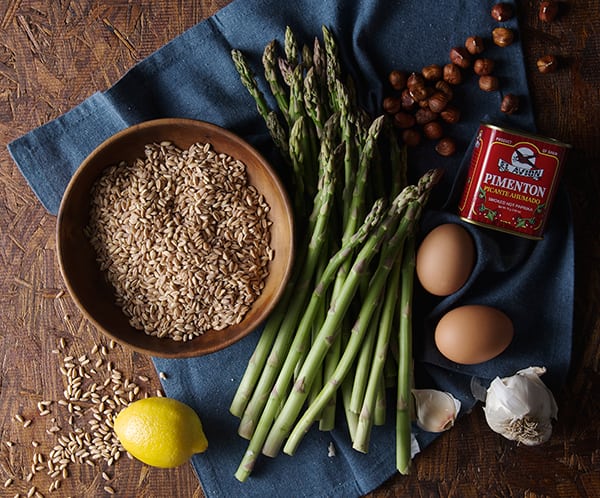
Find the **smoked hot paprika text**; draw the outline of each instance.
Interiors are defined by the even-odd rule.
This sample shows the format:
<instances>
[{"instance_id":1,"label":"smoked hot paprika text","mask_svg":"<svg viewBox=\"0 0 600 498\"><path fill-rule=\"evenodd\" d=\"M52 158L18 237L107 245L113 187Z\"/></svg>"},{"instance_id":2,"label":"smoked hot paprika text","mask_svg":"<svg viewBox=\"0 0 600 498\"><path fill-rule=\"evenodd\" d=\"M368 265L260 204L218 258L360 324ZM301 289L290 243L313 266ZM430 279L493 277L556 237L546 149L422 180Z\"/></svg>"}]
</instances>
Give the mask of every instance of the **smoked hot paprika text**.
<instances>
[{"instance_id":1,"label":"smoked hot paprika text","mask_svg":"<svg viewBox=\"0 0 600 498\"><path fill-rule=\"evenodd\" d=\"M532 239L541 239L551 205L557 188L560 175L569 145L555 140L483 123L479 128L476 138L468 175L458 210L461 218L468 222Z\"/></svg>"}]
</instances>

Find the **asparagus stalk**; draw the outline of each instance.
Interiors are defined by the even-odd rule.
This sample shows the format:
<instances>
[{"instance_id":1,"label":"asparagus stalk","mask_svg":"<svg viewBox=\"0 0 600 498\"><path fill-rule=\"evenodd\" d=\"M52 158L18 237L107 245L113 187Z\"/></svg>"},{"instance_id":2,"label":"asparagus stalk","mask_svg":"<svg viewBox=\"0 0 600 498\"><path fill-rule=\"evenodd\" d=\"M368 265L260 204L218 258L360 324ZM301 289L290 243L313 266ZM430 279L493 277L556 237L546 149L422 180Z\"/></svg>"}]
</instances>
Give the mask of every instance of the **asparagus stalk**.
<instances>
[{"instance_id":1,"label":"asparagus stalk","mask_svg":"<svg viewBox=\"0 0 600 498\"><path fill-rule=\"evenodd\" d=\"M414 276L414 238L409 237L405 250L405 254L402 266L401 313L399 332L399 347L400 351L398 369L396 425L396 468L402 474L408 474L410 470L411 458L411 440L410 391L412 372L412 300Z\"/></svg>"},{"instance_id":2,"label":"asparagus stalk","mask_svg":"<svg viewBox=\"0 0 600 498\"><path fill-rule=\"evenodd\" d=\"M345 226L349 223L349 218L351 211L351 204L354 186L356 166L357 158L358 154L356 142L353 131L354 129L348 93L342 83L337 80L337 93L340 109L340 125L342 136L342 140L346 145L346 152L344 160L344 186L342 194L342 202L343 222ZM357 195L363 193L357 191ZM350 232L351 226L348 227ZM364 159L370 159L369 157Z\"/></svg>"},{"instance_id":3,"label":"asparagus stalk","mask_svg":"<svg viewBox=\"0 0 600 498\"><path fill-rule=\"evenodd\" d=\"M259 113L266 122L270 109L263 94L259 88L255 76L246 59L240 50L234 49L231 52L231 56L242 83L254 99Z\"/></svg>"},{"instance_id":4,"label":"asparagus stalk","mask_svg":"<svg viewBox=\"0 0 600 498\"><path fill-rule=\"evenodd\" d=\"M266 364L256 388L242 416L238 431L241 436L248 438L252 436L255 426L266 403L269 393L285 359L296 327L306 302L315 271L321 255L321 251L326 238L330 212L332 207L335 187L334 164L336 160L336 154L331 154L323 171L322 184L323 188L319 191L318 200L315 204L312 216L315 220L314 227L307 251L306 261L295 287L294 298L290 303L285 317L280 326L270 357L270 361Z\"/></svg>"},{"instance_id":5,"label":"asparagus stalk","mask_svg":"<svg viewBox=\"0 0 600 498\"><path fill-rule=\"evenodd\" d=\"M358 415L350 410L350 400L352 389L352 377L350 372L344 380L341 387L342 391L342 398L344 411L348 428L349 435L352 442L355 438L356 429L358 424Z\"/></svg>"},{"instance_id":6,"label":"asparagus stalk","mask_svg":"<svg viewBox=\"0 0 600 498\"><path fill-rule=\"evenodd\" d=\"M399 352L398 365L396 427L396 462L397 470L402 474L408 474L410 470L411 458L410 401L410 390L412 379L412 369L413 365L412 352L412 304L414 280L415 256L414 235L408 239L405 249L402 271L401 304L401 312L398 342ZM438 182L442 175L442 169L431 170L430 175L425 175L418 181L419 199L424 204L428 199L431 186Z\"/></svg>"},{"instance_id":7,"label":"asparagus stalk","mask_svg":"<svg viewBox=\"0 0 600 498\"><path fill-rule=\"evenodd\" d=\"M375 407L375 411L373 421L373 425L377 426L381 426L385 424L386 418L386 392L385 379L381 376Z\"/></svg>"},{"instance_id":8,"label":"asparagus stalk","mask_svg":"<svg viewBox=\"0 0 600 498\"><path fill-rule=\"evenodd\" d=\"M356 361L356 370L353 381L352 393L350 403L350 409L357 414L361 414L365 394L371 371L373 360L373 352L378 333L379 323L379 316L375 315L371 321L369 328L367 330Z\"/></svg>"},{"instance_id":9,"label":"asparagus stalk","mask_svg":"<svg viewBox=\"0 0 600 498\"><path fill-rule=\"evenodd\" d=\"M294 426L284 447L284 452L290 455L294 454L299 444L323 407L336 392L352 365L360 347L372 317L381 302L381 298L398 250L404 242L408 232L414 224L419 212L418 200L413 200L409 204L401 221L383 251L380 261L370 282L367 294L363 302L357 319L352 329L350 338L332 378L329 379L317 397ZM301 406L294 411L286 410L287 401L274 426L282 427L280 434L288 435L282 430L293 425ZM303 367L307 375L315 365L311 363L310 351ZM299 391L295 386L288 398L288 402L296 397ZM309 383L305 380L304 385L308 387ZM304 402L304 396L300 396L301 401ZM283 421L278 424L279 418Z\"/></svg>"},{"instance_id":10,"label":"asparagus stalk","mask_svg":"<svg viewBox=\"0 0 600 498\"><path fill-rule=\"evenodd\" d=\"M279 81L277 68L278 68L276 49L276 42L273 40L265 46L262 59L265 78L269 85L271 91L288 126L293 125L289 115L289 98L287 92Z\"/></svg>"},{"instance_id":11,"label":"asparagus stalk","mask_svg":"<svg viewBox=\"0 0 600 498\"><path fill-rule=\"evenodd\" d=\"M311 67L307 72L304 81L304 102L307 113L313 121L318 136L321 137L324 124L326 117L326 110L322 104L321 95L321 89L319 88L318 77L315 72L315 68Z\"/></svg>"},{"instance_id":12,"label":"asparagus stalk","mask_svg":"<svg viewBox=\"0 0 600 498\"><path fill-rule=\"evenodd\" d=\"M326 56L325 60L326 64L326 70L325 72L328 89L330 106L335 111L339 111L339 102L337 94L337 90L336 81L341 80L341 68L337 45L332 34L324 25L322 28L323 36L323 40Z\"/></svg>"},{"instance_id":13,"label":"asparagus stalk","mask_svg":"<svg viewBox=\"0 0 600 498\"><path fill-rule=\"evenodd\" d=\"M401 268L400 254L390 274L390 282L386 289L382 314L379 324L375 353L365 391L364 397L359 397L361 386L356 384L357 375L355 379L355 390L353 390L353 400L355 404L360 400L361 406L359 410L354 403L351 407L360 415L353 443L354 448L365 453L368 451L371 428L375 421L375 413L384 417L385 393L384 369L388 356L389 343L398 301L398 290L400 286ZM387 127L390 151L391 195L397 195L407 183L406 172L407 167L406 148L400 148L392 127Z\"/></svg>"},{"instance_id":14,"label":"asparagus stalk","mask_svg":"<svg viewBox=\"0 0 600 498\"><path fill-rule=\"evenodd\" d=\"M289 301L292 296L295 285L293 277L288 283L283 297L269 317L253 353L250 358L246 369L243 375L230 406L229 410L235 416L242 417L266 363L273 344L277 336L278 331L285 314Z\"/></svg>"},{"instance_id":15,"label":"asparagus stalk","mask_svg":"<svg viewBox=\"0 0 600 498\"><path fill-rule=\"evenodd\" d=\"M304 116L300 116L294 123L290 131L289 150L290 157L294 174L294 200L296 213L302 217L304 207L306 203L304 201L305 187L304 183L305 175L305 167L308 162L307 152L309 153L304 145L303 138L307 132Z\"/></svg>"},{"instance_id":16,"label":"asparagus stalk","mask_svg":"<svg viewBox=\"0 0 600 498\"><path fill-rule=\"evenodd\" d=\"M278 58L277 62L281 74L284 81L290 88L293 80L293 68L288 61L284 58Z\"/></svg>"},{"instance_id":17,"label":"asparagus stalk","mask_svg":"<svg viewBox=\"0 0 600 498\"><path fill-rule=\"evenodd\" d=\"M358 159L359 170L354 177L356 147L353 136L348 96L343 86L338 80L336 88L338 99L340 103L340 118L342 133L342 139L347 148L344 160L345 181L342 200L342 206L344 229L342 241L346 240L355 230L364 209L365 195L370 166L377 149L376 145L384 123L384 117L380 116L373 121L368 130L367 139ZM328 374L334 370L339 360L339 338L327 354L326 361L326 369ZM336 299L350 268L349 261L339 270L334 288L333 299ZM323 428L331 427L331 421L334 415L335 399L333 397L324 416L329 422L323 424ZM363 366L356 369L360 379L365 367L363 361Z\"/></svg>"},{"instance_id":18,"label":"asparagus stalk","mask_svg":"<svg viewBox=\"0 0 600 498\"><path fill-rule=\"evenodd\" d=\"M271 137L271 138L282 154L284 160L289 164L290 160L289 141L287 132L281 123L278 116L275 111L270 111L267 116L266 121L266 125Z\"/></svg>"},{"instance_id":19,"label":"asparagus stalk","mask_svg":"<svg viewBox=\"0 0 600 498\"><path fill-rule=\"evenodd\" d=\"M313 55L312 50L310 46L305 44L302 48L302 64L305 71L306 71L310 70L313 66Z\"/></svg>"},{"instance_id":20,"label":"asparagus stalk","mask_svg":"<svg viewBox=\"0 0 600 498\"><path fill-rule=\"evenodd\" d=\"M326 88L326 54L320 41L316 36L313 43L313 65L317 79L321 88ZM321 92L321 96L324 94Z\"/></svg>"},{"instance_id":21,"label":"asparagus stalk","mask_svg":"<svg viewBox=\"0 0 600 498\"><path fill-rule=\"evenodd\" d=\"M287 310L288 304L292 296L296 291L296 284L298 276L294 275L288 283L284 295L269 318L253 353L230 406L230 412L237 417L242 417L253 394L255 388L261 377L261 372L267 362L271 365L276 365L281 361L276 357L285 346L284 338L280 339L271 355L270 353ZM327 136L322 143L322 161L326 162L333 153L332 139L336 123L332 117L327 126ZM240 427L242 437L249 437L253 430L254 423L248 415ZM300 151L296 151L302 143L297 133L303 130L299 129L292 134L292 145L296 154L300 156ZM304 266L306 246L301 244L300 248L305 248L297 255L296 268L301 270ZM262 393L270 389L266 375L258 391ZM312 220L308 233L314 232L314 219L319 210L314 209ZM296 212L300 214L302 207L296 198ZM263 403L258 401L263 395L257 395L255 403L259 406ZM256 407L251 408L248 414L256 414ZM275 113L271 112L269 116L276 119Z\"/></svg>"},{"instance_id":22,"label":"asparagus stalk","mask_svg":"<svg viewBox=\"0 0 600 498\"><path fill-rule=\"evenodd\" d=\"M399 253L393 266L386 292L381 317L378 326L377 340L370 373L367 382L365 394L361 402L360 414L353 444L353 448L364 453L368 452L371 429L374 422L374 416L377 400L382 384L384 365L387 357L389 340L391 333L398 300L398 291L401 273L401 253Z\"/></svg>"},{"instance_id":23,"label":"asparagus stalk","mask_svg":"<svg viewBox=\"0 0 600 498\"><path fill-rule=\"evenodd\" d=\"M301 356L311 330L311 324L323 301L323 296L333 279L338 268L352 253L355 248L364 241L381 219L383 207L383 201L378 201L374 205L370 213L361 227L345 246L340 249L329 261L318 283L315 287L307 309L302 319L290 350L279 371L278 377L274 385L251 439L247 450L241 462L235 475L238 480L245 481L252 471L274 420L284 398L286 389L293 375L296 363ZM386 231L381 229L381 239Z\"/></svg>"},{"instance_id":24,"label":"asparagus stalk","mask_svg":"<svg viewBox=\"0 0 600 498\"><path fill-rule=\"evenodd\" d=\"M315 370L322 362L335 337L339 332L339 327L365 273L371 260L377 253L384 237L394 225L407 203L414 195L414 189L405 189L395 200L390 209L388 214L375 233L371 235L360 250L337 298L331 303L324 323L300 371L299 376L285 402L279 415L275 421L263 448L263 453L269 456L275 456L289 433L294 422L303 405L315 375Z\"/></svg>"},{"instance_id":25,"label":"asparagus stalk","mask_svg":"<svg viewBox=\"0 0 600 498\"><path fill-rule=\"evenodd\" d=\"M289 113L291 121L294 122L299 118L305 115L304 98L303 94L304 90L304 81L302 67L297 65L291 72L290 87L290 96Z\"/></svg>"},{"instance_id":26,"label":"asparagus stalk","mask_svg":"<svg viewBox=\"0 0 600 498\"><path fill-rule=\"evenodd\" d=\"M294 67L299 64L299 57L298 44L292 29L288 25L286 28L284 38L284 49L287 60L290 64Z\"/></svg>"}]
</instances>

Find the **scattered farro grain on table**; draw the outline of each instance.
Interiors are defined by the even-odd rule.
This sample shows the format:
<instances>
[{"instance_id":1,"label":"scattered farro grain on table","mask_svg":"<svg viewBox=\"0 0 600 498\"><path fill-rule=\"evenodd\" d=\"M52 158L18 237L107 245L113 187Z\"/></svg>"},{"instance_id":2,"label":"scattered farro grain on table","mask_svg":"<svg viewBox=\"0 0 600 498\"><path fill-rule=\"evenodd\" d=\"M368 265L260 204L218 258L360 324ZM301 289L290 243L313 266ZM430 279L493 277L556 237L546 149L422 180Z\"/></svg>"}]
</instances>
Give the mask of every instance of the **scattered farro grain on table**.
<instances>
[{"instance_id":1,"label":"scattered farro grain on table","mask_svg":"<svg viewBox=\"0 0 600 498\"><path fill-rule=\"evenodd\" d=\"M102 269L115 289L116 300L130 319L131 325L152 335L184 342L208 330L219 330L240 322L262 291L273 255L270 242L269 206L260 192L249 183L244 163L227 155L215 152L210 144L196 143L185 151L168 142L147 144L144 157L130 163L123 162L108 167L96 183L92 194L90 220L86 231Z\"/></svg>"}]
</instances>

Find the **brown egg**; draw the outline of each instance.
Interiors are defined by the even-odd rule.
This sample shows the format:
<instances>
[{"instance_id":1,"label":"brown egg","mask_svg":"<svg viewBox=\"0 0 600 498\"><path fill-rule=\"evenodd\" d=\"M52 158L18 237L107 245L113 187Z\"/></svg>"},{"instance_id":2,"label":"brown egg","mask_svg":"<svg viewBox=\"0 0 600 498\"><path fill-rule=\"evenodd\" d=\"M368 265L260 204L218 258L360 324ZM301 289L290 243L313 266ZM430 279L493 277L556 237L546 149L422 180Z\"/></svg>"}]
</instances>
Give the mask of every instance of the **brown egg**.
<instances>
[{"instance_id":1,"label":"brown egg","mask_svg":"<svg viewBox=\"0 0 600 498\"><path fill-rule=\"evenodd\" d=\"M513 323L506 314L492 307L481 305L466 305L451 310L442 317L435 330L435 343L441 354L452 361L462 364L475 364L487 361L497 356L505 350L512 340L514 333Z\"/></svg>"},{"instance_id":2,"label":"brown egg","mask_svg":"<svg viewBox=\"0 0 600 498\"><path fill-rule=\"evenodd\" d=\"M425 290L437 296L447 296L459 290L469 278L475 263L475 247L471 236L466 229L456 223L446 223L438 226L428 233L420 245L416 257L416 273L419 281Z\"/></svg>"}]
</instances>

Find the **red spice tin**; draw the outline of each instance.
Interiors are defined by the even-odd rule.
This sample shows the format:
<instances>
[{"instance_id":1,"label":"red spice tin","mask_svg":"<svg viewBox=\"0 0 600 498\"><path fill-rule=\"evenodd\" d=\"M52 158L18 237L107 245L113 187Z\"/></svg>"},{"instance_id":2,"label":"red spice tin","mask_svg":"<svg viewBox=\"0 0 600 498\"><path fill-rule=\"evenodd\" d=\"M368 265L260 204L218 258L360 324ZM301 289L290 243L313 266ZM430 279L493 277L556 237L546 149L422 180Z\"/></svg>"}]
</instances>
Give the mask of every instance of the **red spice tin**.
<instances>
[{"instance_id":1,"label":"red spice tin","mask_svg":"<svg viewBox=\"0 0 600 498\"><path fill-rule=\"evenodd\" d=\"M477 134L467 180L458 209L460 217L468 222L531 239L541 239L551 205L554 198L563 164L568 150L571 146L556 140L484 123L480 127Z\"/></svg>"}]
</instances>

